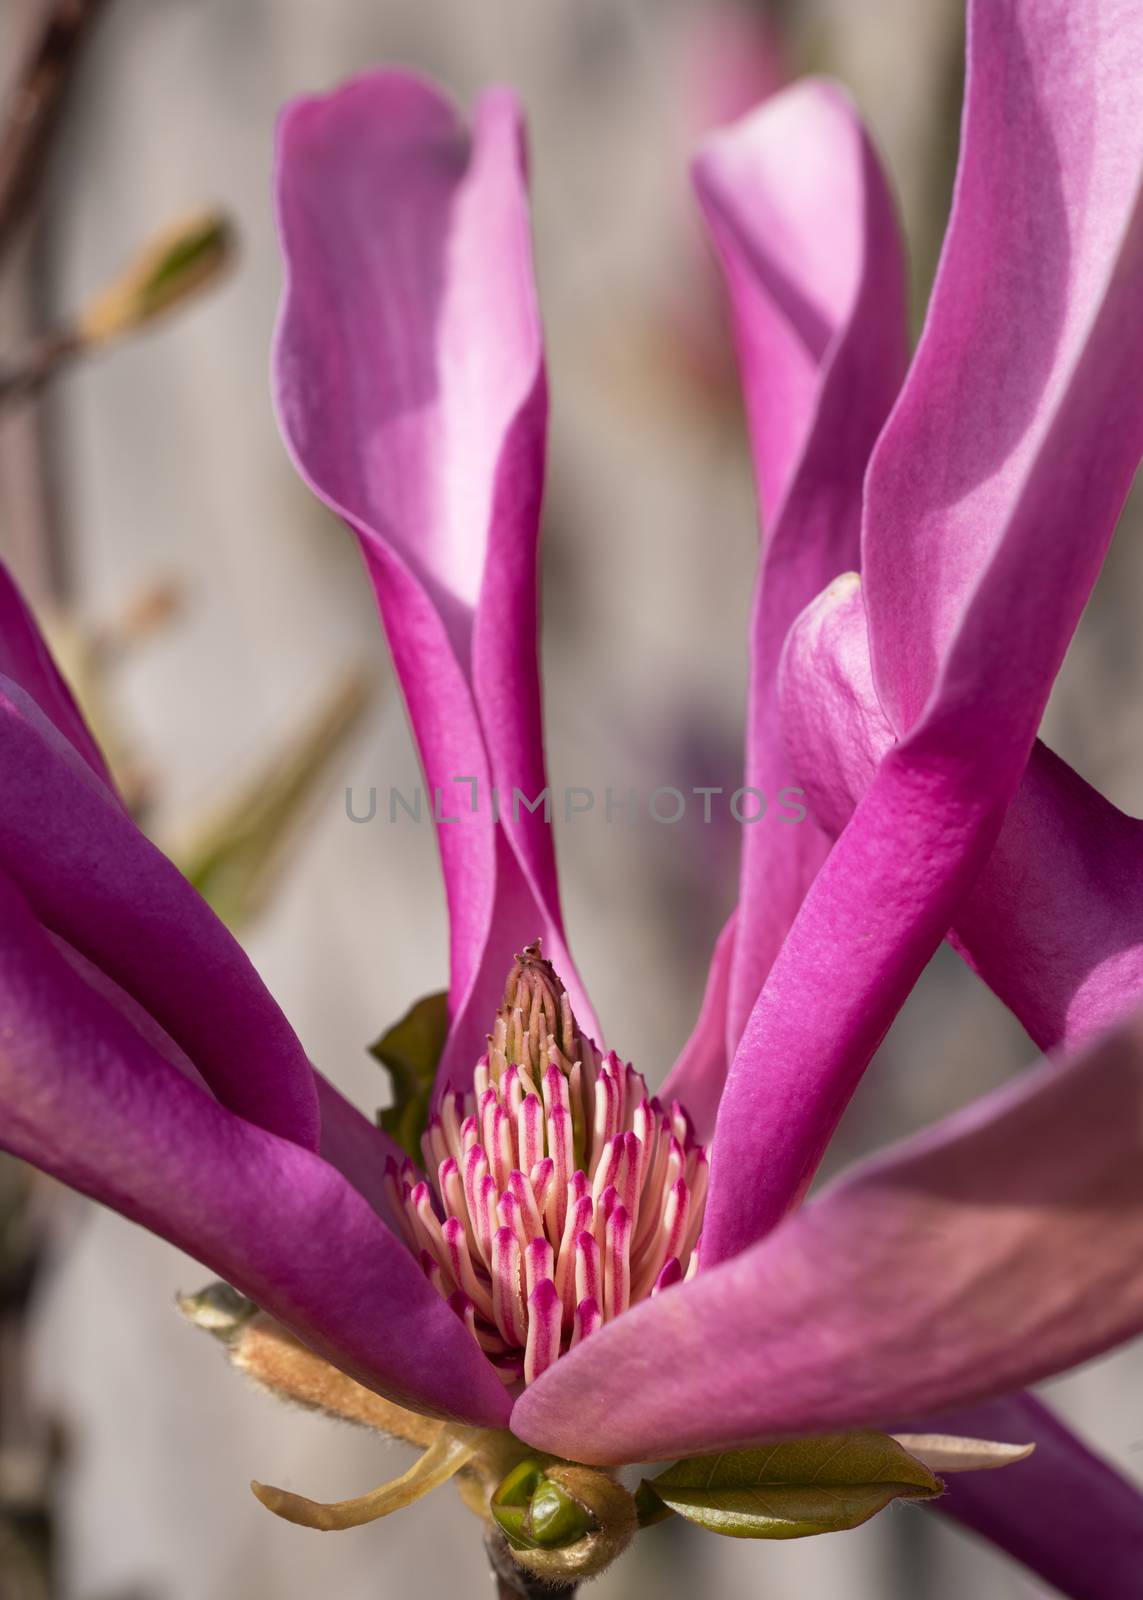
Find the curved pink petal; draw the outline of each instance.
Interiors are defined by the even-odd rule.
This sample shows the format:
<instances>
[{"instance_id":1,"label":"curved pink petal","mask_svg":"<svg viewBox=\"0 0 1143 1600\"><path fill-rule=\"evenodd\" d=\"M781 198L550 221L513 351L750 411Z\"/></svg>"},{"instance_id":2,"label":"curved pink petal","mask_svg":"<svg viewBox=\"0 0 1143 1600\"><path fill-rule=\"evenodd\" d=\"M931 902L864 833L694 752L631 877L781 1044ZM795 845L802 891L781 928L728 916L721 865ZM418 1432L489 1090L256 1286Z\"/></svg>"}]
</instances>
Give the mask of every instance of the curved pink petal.
<instances>
[{"instance_id":1,"label":"curved pink petal","mask_svg":"<svg viewBox=\"0 0 1143 1600\"><path fill-rule=\"evenodd\" d=\"M4 564L0 561L0 676L13 680L25 691L114 794L114 785L101 753L85 723L70 690L58 670L32 614Z\"/></svg>"},{"instance_id":2,"label":"curved pink petal","mask_svg":"<svg viewBox=\"0 0 1143 1600\"><path fill-rule=\"evenodd\" d=\"M393 1220L385 1182L386 1164L390 1159L400 1166L407 1155L378 1125L370 1121L318 1072L313 1072L321 1121L320 1155L347 1179L391 1227ZM57 936L48 933L52 945L88 987L118 1011L151 1048L196 1087L208 1088L188 1057L144 1009L102 971Z\"/></svg>"},{"instance_id":3,"label":"curved pink petal","mask_svg":"<svg viewBox=\"0 0 1143 1600\"><path fill-rule=\"evenodd\" d=\"M926 344L870 467L865 525L875 669L896 726L909 729L888 755L803 903L732 1062L714 1141L703 1260L721 1261L764 1233L802 1193L860 1075L989 854L1028 758L1051 682L1095 576L1143 447L1143 299L1137 288L1143 265L1143 80L1135 69L1143 43L1143 11L1124 7L1120 26L1109 26L1108 8L1047 0L1015 0L1006 6L973 5L967 116L956 202ZM910 607L917 638L891 631L897 554L917 588L956 592L948 627L928 635ZM957 341L980 355L951 398L931 351L954 357ZM979 322L1014 361L1024 351L1023 385L998 373L974 332ZM1043 321L1051 272L1061 273L1057 325ZM1038 249L1032 256L1012 236L1011 213L1022 217ZM1053 220L1050 244L1028 204ZM917 684L934 683L917 721ZM1107 114L1104 98L1113 83L1123 103ZM978 476L967 489L962 481L978 451ZM1066 205L1059 214L1051 173L1057 173ZM914 538L932 559L903 554ZM879 668L879 628L890 642ZM939 647L939 664L917 668Z\"/></svg>"},{"instance_id":4,"label":"curved pink petal","mask_svg":"<svg viewBox=\"0 0 1143 1600\"><path fill-rule=\"evenodd\" d=\"M692 1120L697 1137L703 1141L708 1139L714 1127L728 1066L726 1024L730 977L738 913L733 912L721 931L714 947L699 1018L692 1033L662 1087L660 1095L665 1104L677 1098L685 1107Z\"/></svg>"},{"instance_id":5,"label":"curved pink petal","mask_svg":"<svg viewBox=\"0 0 1143 1600\"><path fill-rule=\"evenodd\" d=\"M1107 1027L1143 1000L1143 824L1123 814L1041 743L1036 744L996 845L973 889L958 910L949 941L1010 1008L1041 1047L1081 1040Z\"/></svg>"},{"instance_id":6,"label":"curved pink petal","mask_svg":"<svg viewBox=\"0 0 1143 1600\"><path fill-rule=\"evenodd\" d=\"M915 736L907 754L900 745L890 750L807 896L757 1002L731 1066L717 1119L703 1234L704 1268L736 1254L772 1228L803 1195L853 1089L924 966L943 938L994 841L1000 819L986 789L982 794L969 751L940 736L924 743Z\"/></svg>"},{"instance_id":7,"label":"curved pink petal","mask_svg":"<svg viewBox=\"0 0 1143 1600\"><path fill-rule=\"evenodd\" d=\"M1021 730L1038 715L1108 542L1138 459L1141 296L1139 194L1143 160L1143 10L1129 0L975 0L969 7L968 73L960 159L952 216L926 324L905 388L876 452L869 475L862 563L879 695L897 732L910 728L938 687L942 702L972 694L994 723ZM1045 472L1048 442L1065 457Z\"/></svg>"},{"instance_id":8,"label":"curved pink petal","mask_svg":"<svg viewBox=\"0 0 1143 1600\"><path fill-rule=\"evenodd\" d=\"M321 1157L341 1173L390 1226L394 1222L384 1181L387 1161L392 1160L400 1167L407 1153L375 1123L370 1121L325 1078L315 1070L314 1076L321 1118Z\"/></svg>"},{"instance_id":9,"label":"curved pink petal","mask_svg":"<svg viewBox=\"0 0 1143 1600\"><path fill-rule=\"evenodd\" d=\"M594 1464L659 1459L759 1443L769 1438L870 1426L977 1402L1063 1370L1143 1331L1143 1020L1135 1019L1081 1054L1031 1070L1012 1085L842 1177L762 1242L608 1323L544 1374L514 1405L512 1430L532 1445Z\"/></svg>"},{"instance_id":10,"label":"curved pink petal","mask_svg":"<svg viewBox=\"0 0 1143 1600\"><path fill-rule=\"evenodd\" d=\"M807 808L826 833L835 839L850 821L855 805L873 781L879 763L897 741L874 688L867 619L860 580L856 572L841 576L810 603L788 632L779 669L778 699L795 781L805 789Z\"/></svg>"},{"instance_id":11,"label":"curved pink petal","mask_svg":"<svg viewBox=\"0 0 1143 1600\"><path fill-rule=\"evenodd\" d=\"M1040 742L1036 743L987 864L957 909L949 941L1009 1007L1041 1048L1080 1040L1105 1028L1143 1000L1143 898L1136 887L1143 879L1143 824L1121 813ZM855 580L836 584L811 605L790 631L780 670L780 699L791 759L814 816L834 836L843 829L894 736L874 692L861 590Z\"/></svg>"},{"instance_id":12,"label":"curved pink petal","mask_svg":"<svg viewBox=\"0 0 1143 1600\"><path fill-rule=\"evenodd\" d=\"M1013 1443L1035 1442L1036 1450L1019 1468L997 1472L956 1474L947 1479L947 1490L934 1508L1005 1551L1072 1600L1120 1600L1131 1593L1143 1571L1143 1493L1079 1441L1040 1401L1025 1393L994 1400L926 1422L922 1427Z\"/></svg>"},{"instance_id":13,"label":"curved pink petal","mask_svg":"<svg viewBox=\"0 0 1143 1600\"><path fill-rule=\"evenodd\" d=\"M228 1112L172 1066L54 950L16 889L0 876L0 1144L177 1245L278 1317L304 1341L357 1379L403 1403L487 1425L501 1425L509 1410L502 1386L463 1325L427 1282L411 1254L349 1183L321 1158Z\"/></svg>"},{"instance_id":14,"label":"curved pink petal","mask_svg":"<svg viewBox=\"0 0 1143 1600\"><path fill-rule=\"evenodd\" d=\"M108 788L15 683L0 678L0 866L27 897L41 923L73 947L141 1006L184 1052L222 1103L251 1122L314 1149L319 1139L317 1096L311 1068L302 1046L237 942L181 874L139 831Z\"/></svg>"},{"instance_id":15,"label":"curved pink petal","mask_svg":"<svg viewBox=\"0 0 1143 1600\"><path fill-rule=\"evenodd\" d=\"M695 181L730 294L763 526L763 551L753 610L745 783L773 799L790 778L776 702L776 673L782 642L793 619L826 582L857 562L863 477L873 444L895 397L905 366L904 288L900 245L892 204L875 153L850 102L835 85L810 80L776 96L743 122L708 139L695 166ZM731 1055L767 972L828 846L809 821L795 828L744 828L739 929L733 952L727 1038Z\"/></svg>"},{"instance_id":16,"label":"curved pink petal","mask_svg":"<svg viewBox=\"0 0 1143 1600\"><path fill-rule=\"evenodd\" d=\"M280 124L277 183L279 223L288 277L274 352L277 402L283 433L304 481L357 533L377 596L431 794L440 794L438 836L450 911L453 1030L441 1072L461 1078L479 1056L489 1016L474 990L497 990L506 969L500 955L542 934L586 1021L592 1015L574 980L564 945L550 824L513 797L517 788L532 802L545 788L536 639L536 558L546 413L542 339L533 276L519 109L507 92L491 91L479 101L471 134L442 92L408 72L386 71L363 76L330 95L294 102ZM502 884L500 838L508 843L527 894ZM491 788L501 797L497 824Z\"/></svg>"}]
</instances>

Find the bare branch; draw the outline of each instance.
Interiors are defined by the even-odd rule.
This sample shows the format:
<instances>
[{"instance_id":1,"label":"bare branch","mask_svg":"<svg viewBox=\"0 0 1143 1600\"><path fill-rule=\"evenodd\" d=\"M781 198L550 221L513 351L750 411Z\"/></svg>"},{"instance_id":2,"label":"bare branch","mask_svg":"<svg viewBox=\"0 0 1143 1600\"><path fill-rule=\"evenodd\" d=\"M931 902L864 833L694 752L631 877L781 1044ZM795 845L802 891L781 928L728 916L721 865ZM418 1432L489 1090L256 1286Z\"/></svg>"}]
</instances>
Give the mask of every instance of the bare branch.
<instances>
[{"instance_id":1,"label":"bare branch","mask_svg":"<svg viewBox=\"0 0 1143 1600\"><path fill-rule=\"evenodd\" d=\"M85 39L106 0L52 0L42 26L10 93L0 121L0 261L6 254L34 198L67 91Z\"/></svg>"}]
</instances>

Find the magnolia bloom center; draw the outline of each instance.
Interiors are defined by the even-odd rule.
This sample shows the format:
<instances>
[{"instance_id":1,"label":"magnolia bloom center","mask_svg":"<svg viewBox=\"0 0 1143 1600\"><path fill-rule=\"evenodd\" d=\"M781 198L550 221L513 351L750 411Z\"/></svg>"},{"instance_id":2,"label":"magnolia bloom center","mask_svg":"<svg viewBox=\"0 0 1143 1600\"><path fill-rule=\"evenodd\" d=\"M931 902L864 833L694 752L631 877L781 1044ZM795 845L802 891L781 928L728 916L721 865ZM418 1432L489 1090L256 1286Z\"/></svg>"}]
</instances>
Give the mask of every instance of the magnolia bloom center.
<instances>
[{"instance_id":1,"label":"magnolia bloom center","mask_svg":"<svg viewBox=\"0 0 1143 1600\"><path fill-rule=\"evenodd\" d=\"M411 1162L388 1165L386 1180L394 1210L431 1283L461 1317L507 1384L532 1382L557 1358L635 1302L660 1292L695 1273L709 1166L684 1108L649 1097L643 1077L579 1031L564 988L536 944L516 959L485 1055L475 1069L473 1093L446 1092L422 1139L427 1182Z\"/></svg>"}]
</instances>

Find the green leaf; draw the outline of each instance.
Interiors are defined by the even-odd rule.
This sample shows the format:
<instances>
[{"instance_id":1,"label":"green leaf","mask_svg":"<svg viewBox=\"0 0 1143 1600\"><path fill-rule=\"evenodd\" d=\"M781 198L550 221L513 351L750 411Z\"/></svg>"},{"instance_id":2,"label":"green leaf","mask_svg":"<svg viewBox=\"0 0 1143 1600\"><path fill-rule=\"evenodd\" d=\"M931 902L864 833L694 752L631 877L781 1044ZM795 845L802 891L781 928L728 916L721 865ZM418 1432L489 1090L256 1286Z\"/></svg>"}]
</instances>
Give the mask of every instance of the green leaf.
<instances>
[{"instance_id":1,"label":"green leaf","mask_svg":"<svg viewBox=\"0 0 1143 1600\"><path fill-rule=\"evenodd\" d=\"M861 1432L788 1442L751 1450L684 1459L643 1485L672 1511L716 1533L739 1538L796 1538L857 1527L897 1498L926 1499L941 1493L944 1486L930 1471L886 1434Z\"/></svg>"},{"instance_id":2,"label":"green leaf","mask_svg":"<svg viewBox=\"0 0 1143 1600\"><path fill-rule=\"evenodd\" d=\"M668 1519L673 1515L671 1507L658 1497L648 1480L642 1480L635 1491L634 1498L638 1523L641 1528L650 1526Z\"/></svg>"},{"instance_id":3,"label":"green leaf","mask_svg":"<svg viewBox=\"0 0 1143 1600\"><path fill-rule=\"evenodd\" d=\"M378 1114L380 1126L416 1161L422 1160L420 1140L427 1124L433 1084L437 1067L444 1045L448 1026L447 993L433 993L415 1003L405 1016L369 1047L369 1051L387 1070L393 1082L394 1104Z\"/></svg>"}]
</instances>

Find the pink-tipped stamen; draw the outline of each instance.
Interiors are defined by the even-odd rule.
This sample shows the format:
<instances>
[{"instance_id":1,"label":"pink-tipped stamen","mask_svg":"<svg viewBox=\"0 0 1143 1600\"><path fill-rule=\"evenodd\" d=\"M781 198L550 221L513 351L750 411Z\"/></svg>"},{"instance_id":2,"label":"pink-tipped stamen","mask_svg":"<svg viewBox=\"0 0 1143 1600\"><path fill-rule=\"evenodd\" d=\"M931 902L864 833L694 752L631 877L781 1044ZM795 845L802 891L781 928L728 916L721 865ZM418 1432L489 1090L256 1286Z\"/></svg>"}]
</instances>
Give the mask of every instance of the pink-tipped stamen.
<instances>
[{"instance_id":1,"label":"pink-tipped stamen","mask_svg":"<svg viewBox=\"0 0 1143 1600\"><path fill-rule=\"evenodd\" d=\"M604 1316L608 1321L627 1310L630 1303L630 1251L631 1219L626 1207L621 1203L615 1207L607 1222L604 1256Z\"/></svg>"},{"instance_id":2,"label":"pink-tipped stamen","mask_svg":"<svg viewBox=\"0 0 1143 1600\"><path fill-rule=\"evenodd\" d=\"M448 1089L420 1142L431 1178L426 1182L410 1161L387 1163L382 1181L386 1202L428 1279L464 1321L506 1385L531 1382L565 1352L638 1301L665 1291L695 1275L709 1167L686 1111L675 1101L666 1112L637 1072L579 1032L562 986L534 948L518 960L468 1097Z\"/></svg>"},{"instance_id":3,"label":"pink-tipped stamen","mask_svg":"<svg viewBox=\"0 0 1143 1600\"><path fill-rule=\"evenodd\" d=\"M521 1277L521 1254L518 1241L511 1228L501 1227L495 1233L492 1243L492 1296L494 1321L506 1345L511 1348L521 1345L526 1335L526 1319Z\"/></svg>"},{"instance_id":4,"label":"pink-tipped stamen","mask_svg":"<svg viewBox=\"0 0 1143 1600\"><path fill-rule=\"evenodd\" d=\"M509 1176L509 1188L519 1203L522 1225L528 1242L542 1235L544 1226L532 1183L521 1170L515 1169Z\"/></svg>"},{"instance_id":5,"label":"pink-tipped stamen","mask_svg":"<svg viewBox=\"0 0 1143 1600\"><path fill-rule=\"evenodd\" d=\"M554 1268L554 1254L552 1246L546 1238L535 1238L527 1247L524 1253L525 1273L525 1293L529 1300L539 1281L553 1278Z\"/></svg>"},{"instance_id":6,"label":"pink-tipped stamen","mask_svg":"<svg viewBox=\"0 0 1143 1600\"><path fill-rule=\"evenodd\" d=\"M602 1250L606 1237L606 1226L612 1212L620 1202L617 1189L612 1183L604 1189L594 1209L593 1230L597 1243Z\"/></svg>"},{"instance_id":7,"label":"pink-tipped stamen","mask_svg":"<svg viewBox=\"0 0 1143 1600\"><path fill-rule=\"evenodd\" d=\"M671 1257L664 1264L655 1281L651 1294L653 1296L681 1281L683 1276L678 1258Z\"/></svg>"},{"instance_id":8,"label":"pink-tipped stamen","mask_svg":"<svg viewBox=\"0 0 1143 1600\"><path fill-rule=\"evenodd\" d=\"M530 1170L530 1179L535 1196L537 1207L543 1217L546 1213L549 1193L554 1182L554 1164L550 1156L546 1156Z\"/></svg>"},{"instance_id":9,"label":"pink-tipped stamen","mask_svg":"<svg viewBox=\"0 0 1143 1600\"><path fill-rule=\"evenodd\" d=\"M562 1332L562 1308L553 1282L548 1278L537 1283L529 1298L527 1308L528 1326L524 1357L524 1382L531 1383L545 1371L559 1356Z\"/></svg>"},{"instance_id":10,"label":"pink-tipped stamen","mask_svg":"<svg viewBox=\"0 0 1143 1600\"><path fill-rule=\"evenodd\" d=\"M583 1299L577 1306L574 1315L574 1326L569 1348L573 1348L602 1325L602 1317L595 1300L591 1298Z\"/></svg>"},{"instance_id":11,"label":"pink-tipped stamen","mask_svg":"<svg viewBox=\"0 0 1143 1600\"><path fill-rule=\"evenodd\" d=\"M576 1236L575 1289L577 1301L592 1297L597 1303L602 1303L603 1293L599 1246L593 1234L585 1231Z\"/></svg>"},{"instance_id":12,"label":"pink-tipped stamen","mask_svg":"<svg viewBox=\"0 0 1143 1600\"><path fill-rule=\"evenodd\" d=\"M517 1112L517 1128L521 1170L530 1173L535 1165L544 1157L544 1116L542 1103L536 1093L532 1092L524 1097Z\"/></svg>"},{"instance_id":13,"label":"pink-tipped stamen","mask_svg":"<svg viewBox=\"0 0 1143 1600\"><path fill-rule=\"evenodd\" d=\"M480 1251L487 1266L491 1269L492 1239L500 1224L497 1209L499 1194L494 1179L486 1172L481 1178L477 1187L475 1200L476 1212L474 1219Z\"/></svg>"},{"instance_id":14,"label":"pink-tipped stamen","mask_svg":"<svg viewBox=\"0 0 1143 1600\"><path fill-rule=\"evenodd\" d=\"M512 1230L522 1251L526 1249L529 1240L524 1230L520 1204L515 1195L509 1189L500 1194L497 1204L497 1212L501 1226L507 1226Z\"/></svg>"}]
</instances>

